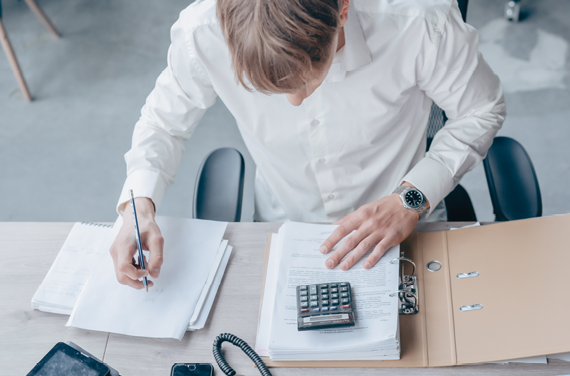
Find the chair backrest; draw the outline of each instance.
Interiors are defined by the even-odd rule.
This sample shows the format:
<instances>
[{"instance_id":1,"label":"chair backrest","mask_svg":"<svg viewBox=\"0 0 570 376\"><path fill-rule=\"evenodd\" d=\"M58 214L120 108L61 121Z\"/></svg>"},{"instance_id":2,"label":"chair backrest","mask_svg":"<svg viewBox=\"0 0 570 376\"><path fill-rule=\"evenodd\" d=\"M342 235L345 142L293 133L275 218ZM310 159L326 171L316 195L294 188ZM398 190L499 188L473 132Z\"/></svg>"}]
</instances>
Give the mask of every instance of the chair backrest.
<instances>
[{"instance_id":1,"label":"chair backrest","mask_svg":"<svg viewBox=\"0 0 570 376\"><path fill-rule=\"evenodd\" d=\"M426 150L429 150L432 141L436 133L444 126L447 119L445 112L434 103L433 102L428 122L427 133L427 143ZM458 0L458 5L461 12L464 23L466 21L466 17L468 4L468 0Z\"/></svg>"},{"instance_id":2,"label":"chair backrest","mask_svg":"<svg viewBox=\"0 0 570 376\"><path fill-rule=\"evenodd\" d=\"M509 137L496 137L483 162L495 215L497 221L506 221L537 217L542 216L542 206L541 195L538 180L530 158L521 144Z\"/></svg>"},{"instance_id":3,"label":"chair backrest","mask_svg":"<svg viewBox=\"0 0 570 376\"><path fill-rule=\"evenodd\" d=\"M243 157L236 149L230 148L222 148L214 151L206 158L198 174L194 197L193 218L232 222L239 222L241 218L241 214L244 180L244 176L245 166Z\"/></svg>"}]
</instances>

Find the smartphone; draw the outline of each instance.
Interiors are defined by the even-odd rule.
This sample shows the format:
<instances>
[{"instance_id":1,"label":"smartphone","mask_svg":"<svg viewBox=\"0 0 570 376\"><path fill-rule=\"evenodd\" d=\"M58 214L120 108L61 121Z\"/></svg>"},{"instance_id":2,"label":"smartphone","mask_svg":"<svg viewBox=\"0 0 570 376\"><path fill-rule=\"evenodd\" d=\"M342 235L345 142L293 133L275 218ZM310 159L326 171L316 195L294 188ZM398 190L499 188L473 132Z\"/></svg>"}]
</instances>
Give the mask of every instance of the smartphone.
<instances>
[{"instance_id":1,"label":"smartphone","mask_svg":"<svg viewBox=\"0 0 570 376\"><path fill-rule=\"evenodd\" d=\"M206 363L175 363L172 367L171 372L171 376L214 376L214 368L212 364Z\"/></svg>"}]
</instances>

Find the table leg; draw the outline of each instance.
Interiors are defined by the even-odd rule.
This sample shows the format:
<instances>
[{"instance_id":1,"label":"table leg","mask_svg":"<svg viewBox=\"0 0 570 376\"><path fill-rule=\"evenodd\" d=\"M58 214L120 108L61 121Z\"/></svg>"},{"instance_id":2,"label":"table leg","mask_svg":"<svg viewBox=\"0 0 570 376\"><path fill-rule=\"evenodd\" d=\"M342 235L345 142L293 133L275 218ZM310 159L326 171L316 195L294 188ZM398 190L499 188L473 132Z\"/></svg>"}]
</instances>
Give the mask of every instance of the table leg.
<instances>
[{"instance_id":1,"label":"table leg","mask_svg":"<svg viewBox=\"0 0 570 376\"><path fill-rule=\"evenodd\" d=\"M59 38L61 36L60 35L53 24L52 24L50 20L43 11L37 4L34 0L24 0L27 5L44 25L55 37Z\"/></svg>"},{"instance_id":2,"label":"table leg","mask_svg":"<svg viewBox=\"0 0 570 376\"><path fill-rule=\"evenodd\" d=\"M8 59L8 60L22 92L27 101L31 101L32 99L26 83L20 68L19 64L12 48L11 44L5 31L4 26L0 18L0 42Z\"/></svg>"}]
</instances>

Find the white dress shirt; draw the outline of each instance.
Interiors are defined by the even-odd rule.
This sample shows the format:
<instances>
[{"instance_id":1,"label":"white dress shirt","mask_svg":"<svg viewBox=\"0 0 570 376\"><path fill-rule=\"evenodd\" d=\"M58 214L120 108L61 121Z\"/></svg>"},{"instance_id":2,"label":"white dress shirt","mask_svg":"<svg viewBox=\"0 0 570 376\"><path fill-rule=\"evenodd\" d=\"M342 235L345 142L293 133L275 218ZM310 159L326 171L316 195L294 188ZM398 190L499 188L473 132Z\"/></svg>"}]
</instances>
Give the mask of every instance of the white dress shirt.
<instances>
[{"instance_id":1,"label":"white dress shirt","mask_svg":"<svg viewBox=\"0 0 570 376\"><path fill-rule=\"evenodd\" d=\"M231 65L229 52L216 17L216 0L198 0L182 12L172 28L167 68L160 75L142 110L142 115L134 130L132 148L125 156L128 174L118 205L128 201L128 189L133 189L137 196L150 197L158 208L169 185L173 183L185 144L205 112L219 96L234 116L245 143L257 166L255 189L255 219L262 221L282 221L325 222L337 220L363 205L388 195L403 181L408 181L424 193L433 210L458 183L463 175L483 159L505 117L505 107L500 82L478 52L478 32L462 21L456 0L351 0L347 23L344 28L345 44L335 55L333 63L323 84L298 107L291 106L284 95L269 95L246 91L237 81ZM432 100L444 110L449 119L434 139L429 152L425 153L427 124Z\"/></svg>"}]
</instances>

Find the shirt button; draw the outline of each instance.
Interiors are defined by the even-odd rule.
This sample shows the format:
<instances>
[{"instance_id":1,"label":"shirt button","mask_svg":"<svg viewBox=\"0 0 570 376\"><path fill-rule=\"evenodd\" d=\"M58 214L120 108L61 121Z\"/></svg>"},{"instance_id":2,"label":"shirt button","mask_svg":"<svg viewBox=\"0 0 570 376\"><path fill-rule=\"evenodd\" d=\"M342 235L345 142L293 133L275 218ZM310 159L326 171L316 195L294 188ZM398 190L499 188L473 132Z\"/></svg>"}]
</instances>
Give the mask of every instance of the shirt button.
<instances>
[{"instance_id":1,"label":"shirt button","mask_svg":"<svg viewBox=\"0 0 570 376\"><path fill-rule=\"evenodd\" d=\"M317 161L320 163L325 163L326 161L326 159L325 158L321 158Z\"/></svg>"},{"instance_id":2,"label":"shirt button","mask_svg":"<svg viewBox=\"0 0 570 376\"><path fill-rule=\"evenodd\" d=\"M320 121L318 120L313 120L311 123L312 126L316 126L320 124Z\"/></svg>"},{"instance_id":3,"label":"shirt button","mask_svg":"<svg viewBox=\"0 0 570 376\"><path fill-rule=\"evenodd\" d=\"M329 200L331 200L335 198L335 195L334 194L330 194L328 197Z\"/></svg>"}]
</instances>

